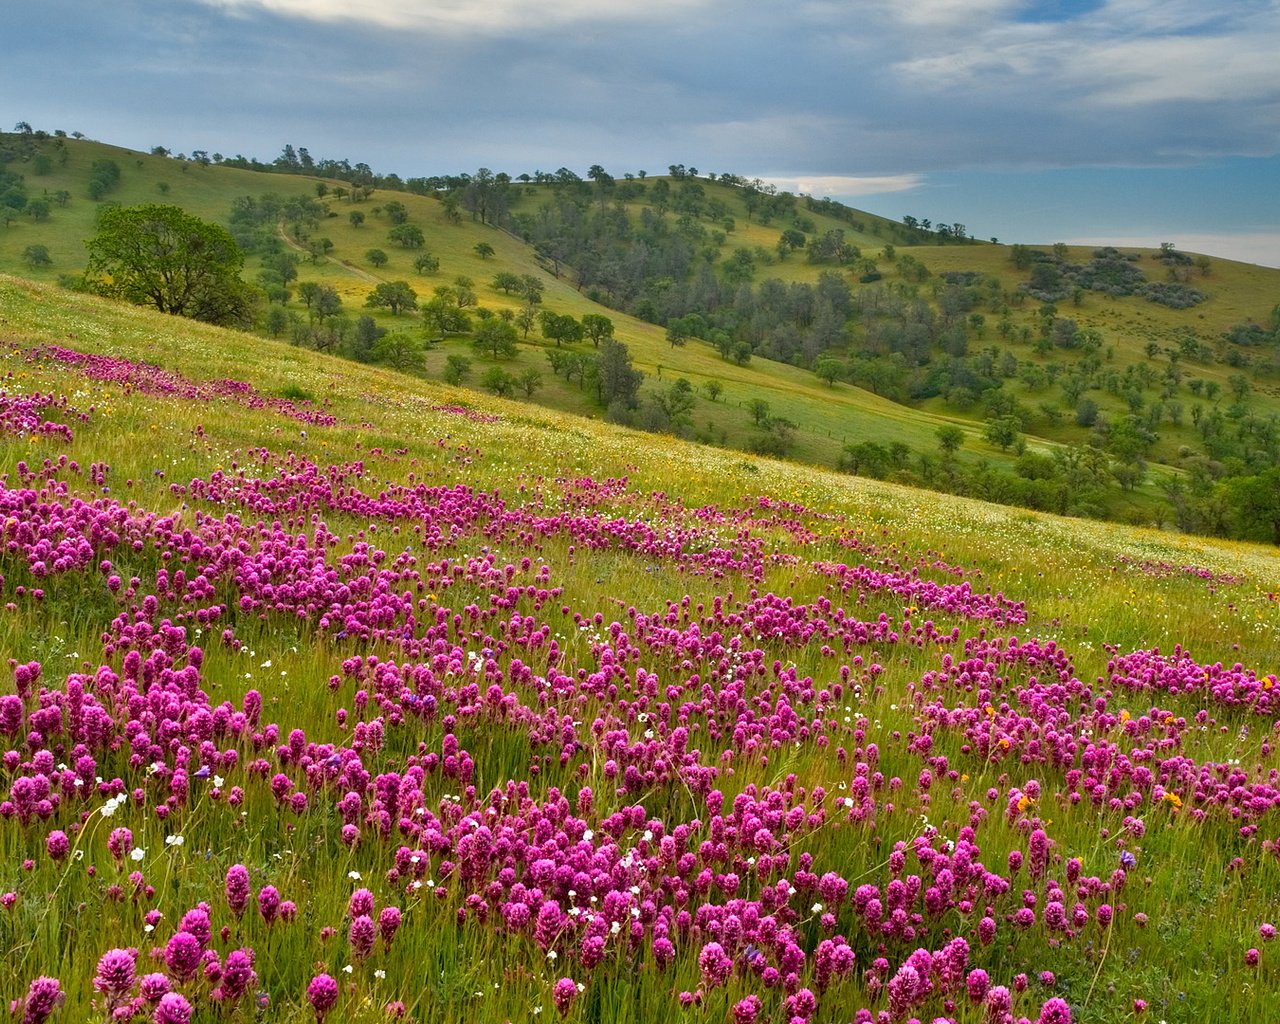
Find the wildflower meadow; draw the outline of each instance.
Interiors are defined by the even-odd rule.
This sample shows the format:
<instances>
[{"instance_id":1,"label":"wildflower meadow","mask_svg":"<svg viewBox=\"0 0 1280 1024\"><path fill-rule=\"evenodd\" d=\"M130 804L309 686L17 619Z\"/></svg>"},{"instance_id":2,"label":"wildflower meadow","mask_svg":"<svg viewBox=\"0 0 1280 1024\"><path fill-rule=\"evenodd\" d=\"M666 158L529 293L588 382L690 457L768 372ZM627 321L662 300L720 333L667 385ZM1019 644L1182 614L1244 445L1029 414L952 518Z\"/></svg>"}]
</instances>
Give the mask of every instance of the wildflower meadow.
<instances>
[{"instance_id":1,"label":"wildflower meadow","mask_svg":"<svg viewBox=\"0 0 1280 1024\"><path fill-rule=\"evenodd\" d=\"M1044 517L642 435L407 378L213 328L0 278L0 795L0 1011L21 1022L506 1021L956 1024L1265 1020L1280 997L1280 689L1280 562L1273 550Z\"/></svg>"}]
</instances>

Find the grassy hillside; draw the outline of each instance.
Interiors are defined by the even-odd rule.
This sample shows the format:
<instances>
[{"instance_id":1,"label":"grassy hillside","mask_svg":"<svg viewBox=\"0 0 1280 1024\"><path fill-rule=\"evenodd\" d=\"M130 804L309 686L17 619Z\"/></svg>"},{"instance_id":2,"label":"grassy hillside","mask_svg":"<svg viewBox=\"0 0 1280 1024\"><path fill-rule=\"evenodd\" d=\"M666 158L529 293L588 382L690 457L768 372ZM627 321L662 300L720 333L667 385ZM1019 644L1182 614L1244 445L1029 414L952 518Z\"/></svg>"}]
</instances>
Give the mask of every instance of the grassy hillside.
<instances>
[{"instance_id":1,"label":"grassy hillside","mask_svg":"<svg viewBox=\"0 0 1280 1024\"><path fill-rule=\"evenodd\" d=\"M425 278L411 266L418 253L386 242L387 221L374 212L383 193L361 203L331 200L332 215L316 232L333 241L332 258L299 267L301 281L316 281L335 286L347 307L359 311L375 280L409 280L422 294L463 274L474 278L484 305L494 309L517 306L517 301L488 285L498 270L537 274L547 281L546 306L578 316L600 308L567 282L544 273L529 247L502 232L475 224L467 217L456 225L448 223L435 199L407 194L395 194L428 236L427 250L440 258L440 271ZM114 159L122 168L122 184L108 198L122 203L173 202L205 218L225 223L233 201L241 196L315 194L312 182L292 177L171 160L73 140L65 146L72 157L47 175L29 179L34 191L68 189L74 196L65 208L55 207L47 221L37 223L23 217L0 236L0 269L47 281L84 268L83 240L93 234L95 205L84 194L93 160ZM618 335L631 349L637 366L656 379L659 370L700 384L714 377L726 386L720 409L705 401L699 409L698 423L718 435L744 433L749 419L745 410L750 400L765 393L800 426L796 457L833 464L843 442L882 436L901 437L913 446L930 447L935 426L951 417L919 416L859 391L830 388L798 368L777 365L736 367L700 346L673 351L658 326L619 316ZM544 374L552 383L538 400L583 413L591 410L588 401L571 386L556 387L550 373ZM46 244L54 261L48 268L24 266L22 253L28 244ZM536 331L531 345L512 365L546 367ZM427 356L427 373L439 373L450 346L442 346ZM375 246L386 252L389 261L380 268L369 263L364 253ZM494 246L497 255L485 261L474 255L474 246L483 240ZM770 228L746 228L747 240L769 241ZM364 224L354 227L347 215L355 208L368 214ZM388 328L403 326L385 312L377 317Z\"/></svg>"},{"instance_id":2,"label":"grassy hillside","mask_svg":"<svg viewBox=\"0 0 1280 1024\"><path fill-rule=\"evenodd\" d=\"M228 1019L473 1021L850 1020L863 1010L974 1024L1005 1012L1035 1020L1261 1020L1280 995L1275 952L1277 758L1271 738L1280 631L1275 550L1049 517L647 435L6 276L0 277L0 652L10 664L0 692L0 993L31 1021Z\"/></svg>"},{"instance_id":3,"label":"grassy hillside","mask_svg":"<svg viewBox=\"0 0 1280 1024\"><path fill-rule=\"evenodd\" d=\"M1023 291L1029 271L1014 264L1014 247L981 243L940 245L936 235L829 204L765 195L738 182L658 178L507 185L501 230L466 209L466 183L426 194L381 190L368 195L346 183L129 153L85 141L51 139L40 146L48 165L36 174L35 158L9 165L23 173L30 196L70 194L40 221L21 215L0 234L0 268L47 281L79 272L97 204L86 196L95 161L114 160L122 175L106 201L167 201L226 224L235 201L269 195L316 200L314 216L268 224L249 261L252 278L284 248L300 257L283 330L310 344L315 315L297 296L303 285L331 287L341 300L337 348L346 349L356 316L372 315L380 329L432 339L417 313L393 315L363 305L378 282L406 281L424 303L435 290L466 278L479 310L513 316L524 299L494 284L499 274L534 277L543 285L541 308L569 315L606 314L646 380L642 407L629 418L729 448L781 450L798 460L1016 503L1221 533L1237 529L1223 479L1257 474L1275 462L1280 435L1280 340L1249 350L1223 340L1237 324L1267 324L1280 295L1280 272L1216 259L1186 268L1186 283L1209 296L1191 309L1171 309L1136 295L1113 297L1085 290L1049 309ZM679 347L669 344L669 324L693 304L680 280L650 279L638 299L622 299L602 277L608 260L558 264L546 255L569 234L604 231L608 224L655 224L687 241L697 271L730 298L740 289L815 288L826 274L841 278L853 304L836 344L794 349L814 328L753 324L728 308L704 317L704 330ZM552 373L546 353L557 345L532 328L513 357L495 364L511 375L539 374L531 399L539 404L584 415L604 415L590 388ZM416 371L440 379L451 356L471 359L470 386L478 387L495 360L473 354L468 334L427 345ZM663 419L662 394L681 377L694 388L692 406L677 423ZM806 252L835 231L861 254L855 259L810 263ZM711 338L722 325L725 335L751 339L745 361L718 353ZM387 237L397 218L422 231L422 247L404 247ZM1164 280L1158 253L1130 253L1149 282ZM959 427L963 441L953 456L939 449L939 428ZM919 316L928 317L926 344L899 352ZM799 230L806 245L783 256L778 250L780 233ZM22 256L31 244L47 246L51 264L31 267ZM1087 264L1092 251L1063 247L1063 263ZM1050 333L1063 320L1077 328L1080 343ZM1012 415L1016 431L993 435L991 421ZM565 210L582 221L576 228L548 227ZM424 253L437 259L434 271L414 268ZM813 372L826 359L830 384ZM1130 425L1128 444L1111 428ZM589 343L573 349L593 357Z\"/></svg>"}]
</instances>

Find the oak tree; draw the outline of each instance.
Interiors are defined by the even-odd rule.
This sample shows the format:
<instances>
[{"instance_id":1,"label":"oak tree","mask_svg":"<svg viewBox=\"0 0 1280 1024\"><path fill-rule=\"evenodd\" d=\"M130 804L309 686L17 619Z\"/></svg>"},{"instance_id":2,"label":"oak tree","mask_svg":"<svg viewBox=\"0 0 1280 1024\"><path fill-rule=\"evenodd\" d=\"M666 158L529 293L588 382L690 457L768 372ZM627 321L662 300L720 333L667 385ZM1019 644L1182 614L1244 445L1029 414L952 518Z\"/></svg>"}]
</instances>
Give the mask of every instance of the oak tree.
<instances>
[{"instance_id":1,"label":"oak tree","mask_svg":"<svg viewBox=\"0 0 1280 1024\"><path fill-rule=\"evenodd\" d=\"M85 274L86 286L96 293L155 307L158 311L223 325L243 325L252 320L252 291L240 278L244 257L227 229L204 221L175 206L148 204L134 207L107 207L100 212L97 234L85 242L90 254Z\"/></svg>"}]
</instances>

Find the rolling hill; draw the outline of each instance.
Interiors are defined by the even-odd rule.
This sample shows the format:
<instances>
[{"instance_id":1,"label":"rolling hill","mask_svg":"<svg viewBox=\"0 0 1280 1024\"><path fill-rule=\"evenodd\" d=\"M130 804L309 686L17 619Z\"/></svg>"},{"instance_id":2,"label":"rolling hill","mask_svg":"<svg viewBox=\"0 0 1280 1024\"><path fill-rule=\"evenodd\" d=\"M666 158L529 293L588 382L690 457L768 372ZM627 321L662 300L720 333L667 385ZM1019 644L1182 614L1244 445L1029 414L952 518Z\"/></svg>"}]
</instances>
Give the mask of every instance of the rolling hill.
<instances>
[{"instance_id":1,"label":"rolling hill","mask_svg":"<svg viewBox=\"0 0 1280 1024\"><path fill-rule=\"evenodd\" d=\"M405 339L411 371L442 378L459 358L471 361L466 383L512 389L522 376L538 404L749 450L1029 507L1269 539L1267 521L1233 516L1242 494L1277 464L1280 358L1273 311L1280 296L1280 271L1169 251L1100 253L1081 248L991 244L955 232L884 220L827 202L783 195L732 175L701 177L675 166L668 176L544 173L525 181L483 171L454 178L379 182L272 173L200 159L132 153L85 140L44 137L18 153L8 135L12 158L4 165L43 212L17 211L0 235L0 269L41 280L75 279L101 203L175 203L205 219L229 225L250 252L248 276L280 296L272 334L368 359L354 340L358 316ZM569 344L577 369L548 363L562 345L533 328L522 333L515 355L498 361L473 351L468 331L440 336L417 315L365 307L378 283L405 281L424 304L435 289L469 297L465 313L515 318L525 301L514 281L538 281L539 308L575 318L606 315L645 382L632 408L597 401L591 342ZM305 288L332 290L341 308L328 318L302 300ZM118 170L116 181L94 201L94 168L110 163ZM48 264L23 258L33 245L45 247ZM278 281L282 258L296 279ZM259 326L269 329L271 306L263 306Z\"/></svg>"}]
</instances>

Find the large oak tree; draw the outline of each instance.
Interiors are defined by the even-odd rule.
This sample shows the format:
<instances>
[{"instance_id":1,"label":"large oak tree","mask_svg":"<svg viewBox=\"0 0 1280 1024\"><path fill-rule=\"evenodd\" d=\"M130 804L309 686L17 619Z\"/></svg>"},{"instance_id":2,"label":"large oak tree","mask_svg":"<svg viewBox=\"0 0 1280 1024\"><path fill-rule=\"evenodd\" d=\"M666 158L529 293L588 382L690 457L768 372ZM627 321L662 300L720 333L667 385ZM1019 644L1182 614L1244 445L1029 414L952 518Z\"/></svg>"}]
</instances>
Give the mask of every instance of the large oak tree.
<instances>
[{"instance_id":1,"label":"large oak tree","mask_svg":"<svg viewBox=\"0 0 1280 1024\"><path fill-rule=\"evenodd\" d=\"M218 225L205 222L172 205L149 204L132 207L108 207L100 213L97 235L86 241L90 258L85 273L86 284L93 292L153 307L163 312L216 324L240 326L252 323L252 289L240 278L244 257L229 231Z\"/></svg>"}]
</instances>

